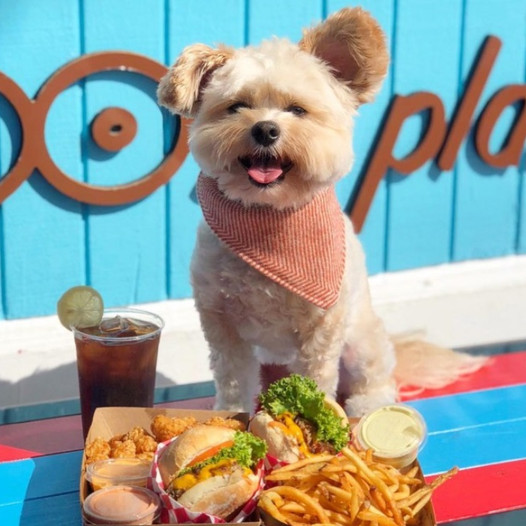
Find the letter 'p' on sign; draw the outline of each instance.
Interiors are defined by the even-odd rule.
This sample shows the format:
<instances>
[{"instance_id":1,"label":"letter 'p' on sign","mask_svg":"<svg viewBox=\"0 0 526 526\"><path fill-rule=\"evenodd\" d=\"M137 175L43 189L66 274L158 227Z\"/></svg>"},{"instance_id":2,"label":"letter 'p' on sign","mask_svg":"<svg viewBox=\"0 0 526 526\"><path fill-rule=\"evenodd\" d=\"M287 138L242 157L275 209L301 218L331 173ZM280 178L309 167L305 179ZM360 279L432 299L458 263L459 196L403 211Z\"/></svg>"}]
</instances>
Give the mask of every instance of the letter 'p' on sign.
<instances>
[{"instance_id":1,"label":"letter 'p' on sign","mask_svg":"<svg viewBox=\"0 0 526 526\"><path fill-rule=\"evenodd\" d=\"M388 110L384 127L368 164L358 182L351 209L350 215L356 231L361 231L379 183L390 168L402 174L407 175L419 168L426 162L435 157L438 167L442 170L449 170L453 167L461 144L467 135L471 126L475 110L501 47L501 41L493 35L486 39L468 82L466 88L448 129L446 123L443 103L437 95L429 92L420 92L405 96L395 96ZM480 157L488 164L500 168L512 165L518 165L526 137L526 84L506 86L497 92L482 111L475 132L475 147ZM424 111L429 114L427 127L415 148L405 157L401 159L395 158L393 153L397 138L406 119ZM512 104L519 105L516 117L499 152L489 153L489 140L496 123L504 110Z\"/></svg>"}]
</instances>

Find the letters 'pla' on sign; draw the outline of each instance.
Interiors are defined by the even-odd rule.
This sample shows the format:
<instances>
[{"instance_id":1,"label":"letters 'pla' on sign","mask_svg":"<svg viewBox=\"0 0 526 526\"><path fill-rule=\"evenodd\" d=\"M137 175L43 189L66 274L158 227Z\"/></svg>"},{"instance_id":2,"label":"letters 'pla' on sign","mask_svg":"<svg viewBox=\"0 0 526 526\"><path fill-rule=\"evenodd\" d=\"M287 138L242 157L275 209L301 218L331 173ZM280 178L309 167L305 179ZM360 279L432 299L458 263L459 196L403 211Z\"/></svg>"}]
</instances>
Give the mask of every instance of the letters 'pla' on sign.
<instances>
[{"instance_id":1,"label":"letters 'pla' on sign","mask_svg":"<svg viewBox=\"0 0 526 526\"><path fill-rule=\"evenodd\" d=\"M10 195L37 169L50 184L65 195L80 202L106 206L127 204L145 197L167 182L179 168L188 154L187 137L188 122L181 118L178 138L161 163L153 170L138 180L116 186L101 186L88 184L69 177L52 160L46 145L44 131L47 114L56 97L68 87L86 76L104 71L126 71L144 75L157 83L167 70L165 66L145 56L127 52L101 52L85 55L70 62L55 72L42 86L34 100L29 99L14 81L0 72L0 92L17 113L21 128L22 142L18 158L6 175L0 179L0 204ZM94 140L99 147L114 152L121 149L132 141L136 133L137 125L134 116L122 108L107 108L98 114L92 122L91 131Z\"/></svg>"},{"instance_id":2,"label":"letters 'pla' on sign","mask_svg":"<svg viewBox=\"0 0 526 526\"><path fill-rule=\"evenodd\" d=\"M448 130L446 123L443 103L437 95L429 92L420 92L404 96L395 96L391 103L375 149L358 182L351 208L350 215L357 232L361 231L379 183L390 168L402 174L408 175L436 156L437 166L442 170L449 170L453 167L461 144L467 135L472 123L474 113L502 45L498 37L490 36L485 41ZM526 84L506 85L494 95L482 111L475 128L475 149L485 163L498 168L519 164L522 151L526 137ZM406 118L426 111L429 117L427 127L415 149L408 155L400 160L394 157L393 150L400 131ZM499 152L489 153L489 140L495 125L505 108L515 103L521 103L515 119Z\"/></svg>"}]
</instances>

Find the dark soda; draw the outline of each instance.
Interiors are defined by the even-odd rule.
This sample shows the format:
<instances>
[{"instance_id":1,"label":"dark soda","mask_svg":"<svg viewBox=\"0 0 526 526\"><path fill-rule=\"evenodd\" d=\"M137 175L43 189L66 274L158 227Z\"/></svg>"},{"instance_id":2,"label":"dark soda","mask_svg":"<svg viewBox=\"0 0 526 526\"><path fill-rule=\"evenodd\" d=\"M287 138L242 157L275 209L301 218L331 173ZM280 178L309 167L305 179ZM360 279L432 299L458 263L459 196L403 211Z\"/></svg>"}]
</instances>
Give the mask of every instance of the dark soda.
<instances>
[{"instance_id":1,"label":"dark soda","mask_svg":"<svg viewBox=\"0 0 526 526\"><path fill-rule=\"evenodd\" d=\"M110 406L153 407L157 358L160 335L163 322L152 314L149 319L135 317L139 311L130 314L123 313L105 317L99 326L74 330L76 346L83 433L86 438L96 408Z\"/></svg>"}]
</instances>

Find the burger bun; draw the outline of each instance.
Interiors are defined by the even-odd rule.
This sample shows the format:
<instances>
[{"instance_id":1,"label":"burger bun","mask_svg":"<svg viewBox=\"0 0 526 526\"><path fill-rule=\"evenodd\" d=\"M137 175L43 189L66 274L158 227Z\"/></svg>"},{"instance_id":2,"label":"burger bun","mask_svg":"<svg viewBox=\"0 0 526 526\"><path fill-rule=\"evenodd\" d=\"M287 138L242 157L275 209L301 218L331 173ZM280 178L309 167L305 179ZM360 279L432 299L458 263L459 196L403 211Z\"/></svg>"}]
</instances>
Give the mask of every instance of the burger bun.
<instances>
[{"instance_id":1,"label":"burger bun","mask_svg":"<svg viewBox=\"0 0 526 526\"><path fill-rule=\"evenodd\" d=\"M260 411L251 419L248 430L265 441L268 447L267 454L287 463L293 463L300 459L300 452L297 442L294 437L284 431L281 426L269 425L275 421L267 412Z\"/></svg>"},{"instance_id":2,"label":"burger bun","mask_svg":"<svg viewBox=\"0 0 526 526\"><path fill-rule=\"evenodd\" d=\"M178 472L189 464L199 455L213 447L223 443L234 439L235 431L230 428L218 426L199 424L183 432L176 440L172 441L162 453L159 460L159 471L166 488L171 480Z\"/></svg>"},{"instance_id":3,"label":"burger bun","mask_svg":"<svg viewBox=\"0 0 526 526\"><path fill-rule=\"evenodd\" d=\"M187 509L194 512L201 512L213 515L225 519L229 517L249 500L257 489L258 485L258 478L255 474L248 475L244 474L242 467L227 475L215 476L197 484L187 491L179 498L178 502Z\"/></svg>"}]
</instances>

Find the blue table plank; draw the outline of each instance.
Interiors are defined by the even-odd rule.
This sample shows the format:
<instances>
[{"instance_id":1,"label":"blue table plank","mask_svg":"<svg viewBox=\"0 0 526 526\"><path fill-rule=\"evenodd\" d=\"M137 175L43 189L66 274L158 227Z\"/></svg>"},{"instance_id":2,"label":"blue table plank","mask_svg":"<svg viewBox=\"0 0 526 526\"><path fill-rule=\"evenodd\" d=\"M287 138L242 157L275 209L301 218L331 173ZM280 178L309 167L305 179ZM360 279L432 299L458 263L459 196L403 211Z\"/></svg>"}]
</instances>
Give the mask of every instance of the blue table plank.
<instances>
[{"instance_id":1,"label":"blue table plank","mask_svg":"<svg viewBox=\"0 0 526 526\"><path fill-rule=\"evenodd\" d=\"M478 426L430 435L426 444L419 457L423 472L427 475L437 474L446 471L454 466L464 469L524 459L526 458L526 417L518 420Z\"/></svg>"},{"instance_id":2,"label":"blue table plank","mask_svg":"<svg viewBox=\"0 0 526 526\"><path fill-rule=\"evenodd\" d=\"M23 503L28 489L31 478L35 468L35 464L32 459L19 461L9 462L0 464L0 493L2 496L1 505L19 504Z\"/></svg>"},{"instance_id":3,"label":"blue table plank","mask_svg":"<svg viewBox=\"0 0 526 526\"><path fill-rule=\"evenodd\" d=\"M424 448L419 457L424 473L430 475L442 472L456 466L462 469L524 459L526 458L526 408L524 404L526 397L526 384L515 386L433 398L409 402L414 407L422 413L427 423L429 435Z\"/></svg>"},{"instance_id":4,"label":"blue table plank","mask_svg":"<svg viewBox=\"0 0 526 526\"><path fill-rule=\"evenodd\" d=\"M80 526L82 523L79 496L77 492L50 497L11 504L6 506L0 505L0 525L5 526Z\"/></svg>"},{"instance_id":5,"label":"blue table plank","mask_svg":"<svg viewBox=\"0 0 526 526\"><path fill-rule=\"evenodd\" d=\"M0 463L0 489L1 501L2 505L20 503L26 500L37 499L79 491L80 471L82 451L76 451L59 454L39 457L18 461Z\"/></svg>"},{"instance_id":6,"label":"blue table plank","mask_svg":"<svg viewBox=\"0 0 526 526\"><path fill-rule=\"evenodd\" d=\"M419 400L410 402L411 405L425 416L427 426L430 433L462 429L478 425L487 424L498 422L512 421L526 416L526 409L524 401L526 400L526 383L514 386L499 388Z\"/></svg>"}]
</instances>

